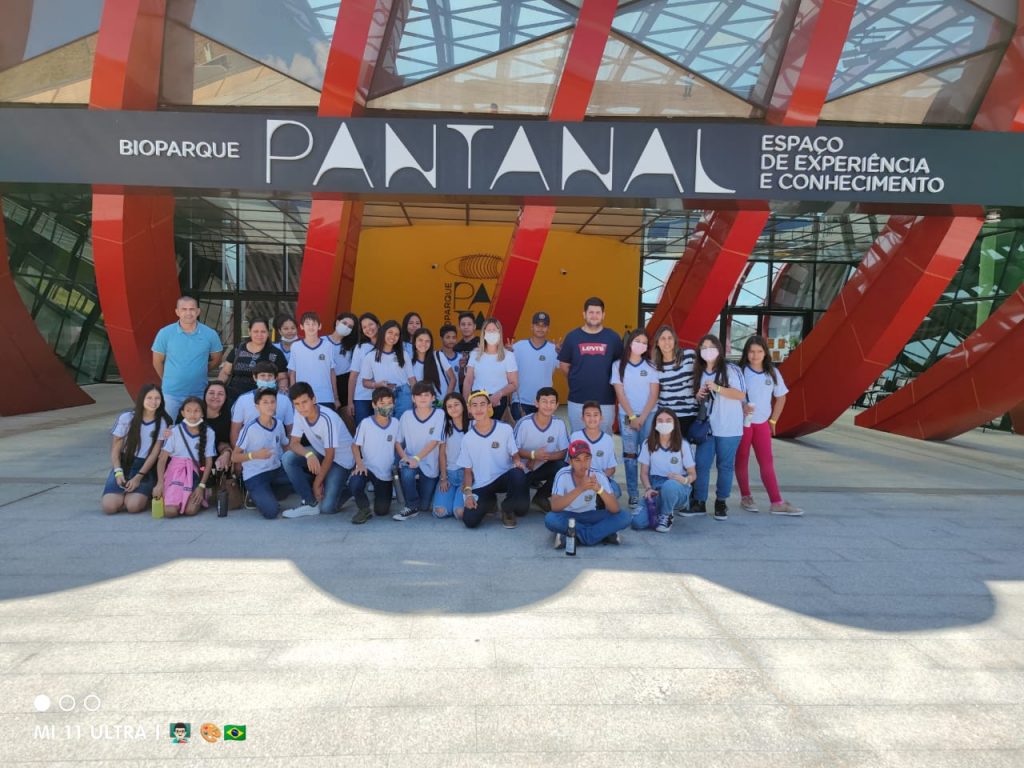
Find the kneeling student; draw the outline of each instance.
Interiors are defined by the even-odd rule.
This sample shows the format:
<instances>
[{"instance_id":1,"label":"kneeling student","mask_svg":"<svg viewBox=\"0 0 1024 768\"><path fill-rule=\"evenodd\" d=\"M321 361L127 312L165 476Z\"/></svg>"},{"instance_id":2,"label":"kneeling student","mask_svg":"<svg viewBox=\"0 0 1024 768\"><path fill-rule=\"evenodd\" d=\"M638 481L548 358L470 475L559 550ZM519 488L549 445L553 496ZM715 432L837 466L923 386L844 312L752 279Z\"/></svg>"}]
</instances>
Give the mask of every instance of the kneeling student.
<instances>
[{"instance_id":1,"label":"kneeling student","mask_svg":"<svg viewBox=\"0 0 1024 768\"><path fill-rule=\"evenodd\" d=\"M380 386L374 389L371 395L373 415L366 417L358 424L352 450L355 461L351 482L358 510L352 521L355 525L368 522L374 514L381 516L388 514L393 491L392 479L396 452L404 459L405 454L399 443L400 434L399 423L393 417L395 398L389 387ZM374 503L372 513L365 490L367 482L372 483L374 490Z\"/></svg>"},{"instance_id":2,"label":"kneeling student","mask_svg":"<svg viewBox=\"0 0 1024 768\"><path fill-rule=\"evenodd\" d=\"M182 404L179 413L180 421L170 432L163 445L157 465L157 482L153 490L153 498L164 498L165 518L173 518L179 515L192 516L208 504L206 496L206 485L213 467L213 457L216 450L216 441L213 429L208 426L205 420L204 401L198 397L188 396Z\"/></svg>"},{"instance_id":3,"label":"kneeling student","mask_svg":"<svg viewBox=\"0 0 1024 768\"><path fill-rule=\"evenodd\" d=\"M642 446L638 460L641 483L645 500L656 499L657 518L655 531L665 534L671 529L675 511L680 509L685 517L690 515L689 499L692 485L696 479L695 463L688 442L683 439L678 421L671 409L662 406L655 415L654 428ZM650 527L646 503L642 504L633 518L633 527L639 529Z\"/></svg>"},{"instance_id":4,"label":"kneeling student","mask_svg":"<svg viewBox=\"0 0 1024 768\"><path fill-rule=\"evenodd\" d=\"M480 390L471 394L468 405L473 424L463 438L457 463L463 470L462 492L464 497L463 523L469 528L477 528L487 514L497 509L497 493L507 493L502 505L502 523L507 528L516 528L516 517L525 514L529 503L529 488L511 426L495 420L490 393Z\"/></svg>"},{"instance_id":5,"label":"kneeling student","mask_svg":"<svg viewBox=\"0 0 1024 768\"><path fill-rule=\"evenodd\" d=\"M416 516L420 512L429 512L439 474L438 462L439 456L438 447L444 428L445 420L442 412L434 408L434 385L429 381L417 381L412 388L413 409L404 413L399 419L400 437L405 456L400 465L400 480L405 499L406 508L392 517L396 520L403 521ZM416 339L423 338L418 330Z\"/></svg>"},{"instance_id":6,"label":"kneeling student","mask_svg":"<svg viewBox=\"0 0 1024 768\"><path fill-rule=\"evenodd\" d=\"M337 513L351 494L349 488L349 474L353 465L351 445L352 438L336 411L318 404L313 388L307 383L301 381L290 388L289 395L296 412L288 450L282 458L283 468L296 493L301 497L302 503L299 507L283 511L282 517L289 518ZM302 444L303 436L308 441L308 447Z\"/></svg>"},{"instance_id":7,"label":"kneeling student","mask_svg":"<svg viewBox=\"0 0 1024 768\"><path fill-rule=\"evenodd\" d=\"M275 519L279 512L278 493L282 498L292 491L292 485L282 467L282 449L290 443L282 422L276 418L277 394L275 390L261 389L256 392L254 397L259 416L245 425L240 432L232 456L232 463L241 464L245 487L256 507L265 519ZM241 397L249 397L248 392Z\"/></svg>"},{"instance_id":8,"label":"kneeling student","mask_svg":"<svg viewBox=\"0 0 1024 768\"><path fill-rule=\"evenodd\" d=\"M564 537L568 531L569 518L575 518L577 541L583 545L602 543L620 544L619 531L630 526L631 518L629 514L621 511L617 498L613 495L608 477L603 473L593 469L591 447L587 441L578 440L571 443L568 449L570 465L559 471L554 480L551 502L552 511L545 515L545 526L555 534L554 543L556 549L564 547ZM603 501L604 509L598 509L598 498Z\"/></svg>"},{"instance_id":9,"label":"kneeling student","mask_svg":"<svg viewBox=\"0 0 1024 768\"><path fill-rule=\"evenodd\" d=\"M564 461L569 441L568 434L564 421L553 417L558 406L558 392L552 387L542 387L537 391L535 400L536 408L535 412L522 418L515 426L514 434L520 458L525 462L527 473L527 482L530 487L539 486L532 502L545 513L551 510L550 500L553 480L558 471L566 466Z\"/></svg>"},{"instance_id":10,"label":"kneeling student","mask_svg":"<svg viewBox=\"0 0 1024 768\"><path fill-rule=\"evenodd\" d=\"M112 430L111 462L113 467L108 476L101 500L102 509L107 514L113 514L123 510L133 514L143 511L149 502L156 479L156 465L162 446L164 430L171 425L171 420L164 410L162 393L157 385L147 384L142 387L137 397L134 410L120 414Z\"/></svg>"},{"instance_id":11,"label":"kneeling student","mask_svg":"<svg viewBox=\"0 0 1024 768\"><path fill-rule=\"evenodd\" d=\"M621 489L614 478L617 467L617 462L612 434L602 431L602 413L600 404L595 401L587 401L582 408L582 417L584 429L573 432L569 439L571 443L580 440L587 442L591 450L592 456L592 468L596 471L604 474L609 481L611 492L616 498L621 497Z\"/></svg>"}]
</instances>

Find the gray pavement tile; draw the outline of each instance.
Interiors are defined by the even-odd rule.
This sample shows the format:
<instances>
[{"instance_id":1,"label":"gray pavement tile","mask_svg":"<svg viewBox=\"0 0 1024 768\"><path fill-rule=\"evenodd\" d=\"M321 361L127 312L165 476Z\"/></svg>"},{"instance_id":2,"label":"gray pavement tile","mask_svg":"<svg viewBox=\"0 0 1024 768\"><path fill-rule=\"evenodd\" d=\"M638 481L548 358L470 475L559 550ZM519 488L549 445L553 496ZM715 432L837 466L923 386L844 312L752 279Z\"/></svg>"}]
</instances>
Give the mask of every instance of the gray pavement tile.
<instances>
[{"instance_id":1,"label":"gray pavement tile","mask_svg":"<svg viewBox=\"0 0 1024 768\"><path fill-rule=\"evenodd\" d=\"M635 665L638 659L647 659L650 664L672 668L740 668L748 666L747 662L729 641L721 638L699 639L661 639L586 638L560 644L556 653L551 653L551 644L548 640L500 639L494 641L496 661L499 666L546 668L575 668L586 669L592 667L599 658L602 667L627 667Z\"/></svg>"},{"instance_id":2,"label":"gray pavement tile","mask_svg":"<svg viewBox=\"0 0 1024 768\"><path fill-rule=\"evenodd\" d=\"M758 666L766 668L787 667L808 669L839 668L869 669L873 668L894 669L916 668L927 669L935 666L932 658L904 640L876 639L804 639L798 642L787 639L758 639L747 639L744 643L744 650L754 658Z\"/></svg>"}]
</instances>

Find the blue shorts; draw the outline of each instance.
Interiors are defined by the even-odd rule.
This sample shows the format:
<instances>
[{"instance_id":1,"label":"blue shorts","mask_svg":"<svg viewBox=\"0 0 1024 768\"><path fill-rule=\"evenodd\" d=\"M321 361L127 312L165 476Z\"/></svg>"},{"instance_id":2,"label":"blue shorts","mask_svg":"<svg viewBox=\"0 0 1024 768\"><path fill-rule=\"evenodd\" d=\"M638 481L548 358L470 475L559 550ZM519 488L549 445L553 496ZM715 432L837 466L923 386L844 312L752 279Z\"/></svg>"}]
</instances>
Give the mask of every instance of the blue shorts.
<instances>
[{"instance_id":1,"label":"blue shorts","mask_svg":"<svg viewBox=\"0 0 1024 768\"><path fill-rule=\"evenodd\" d=\"M155 468L149 471L143 478L138 488L133 493L143 494L148 497L152 497L152 492L156 482L156 473ZM124 494L125 490L117 484L114 471L112 469L109 473L104 487L103 494ZM145 462L145 458L141 457L136 457L132 464L130 471L126 476L126 481L132 477L140 471Z\"/></svg>"}]
</instances>

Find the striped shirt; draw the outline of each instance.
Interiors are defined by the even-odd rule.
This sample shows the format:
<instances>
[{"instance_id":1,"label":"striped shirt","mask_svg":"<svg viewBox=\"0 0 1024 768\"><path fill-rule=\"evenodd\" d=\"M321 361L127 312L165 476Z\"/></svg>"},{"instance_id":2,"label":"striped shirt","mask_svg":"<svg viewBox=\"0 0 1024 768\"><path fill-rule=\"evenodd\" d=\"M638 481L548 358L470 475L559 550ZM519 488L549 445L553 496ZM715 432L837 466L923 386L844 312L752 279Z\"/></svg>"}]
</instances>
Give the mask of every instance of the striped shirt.
<instances>
[{"instance_id":1,"label":"striped shirt","mask_svg":"<svg viewBox=\"0 0 1024 768\"><path fill-rule=\"evenodd\" d=\"M696 354L693 350L683 350L681 354L673 364L664 364L664 370L659 370L659 379L660 387L658 403L658 407L667 407L679 418L684 418L696 416L698 411L698 405L694 395L693 376Z\"/></svg>"}]
</instances>

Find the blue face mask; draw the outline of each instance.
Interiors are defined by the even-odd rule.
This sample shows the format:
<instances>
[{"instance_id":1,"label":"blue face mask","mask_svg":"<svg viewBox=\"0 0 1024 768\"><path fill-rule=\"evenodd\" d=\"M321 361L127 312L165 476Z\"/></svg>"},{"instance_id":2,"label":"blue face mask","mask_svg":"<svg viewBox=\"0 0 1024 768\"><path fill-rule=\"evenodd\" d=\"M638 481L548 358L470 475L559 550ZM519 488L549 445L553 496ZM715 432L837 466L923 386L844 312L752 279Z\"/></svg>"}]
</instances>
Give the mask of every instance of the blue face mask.
<instances>
[{"instance_id":1,"label":"blue face mask","mask_svg":"<svg viewBox=\"0 0 1024 768\"><path fill-rule=\"evenodd\" d=\"M277 387L277 382L273 380L257 380L256 382L257 388L262 390L267 389L273 389Z\"/></svg>"}]
</instances>

